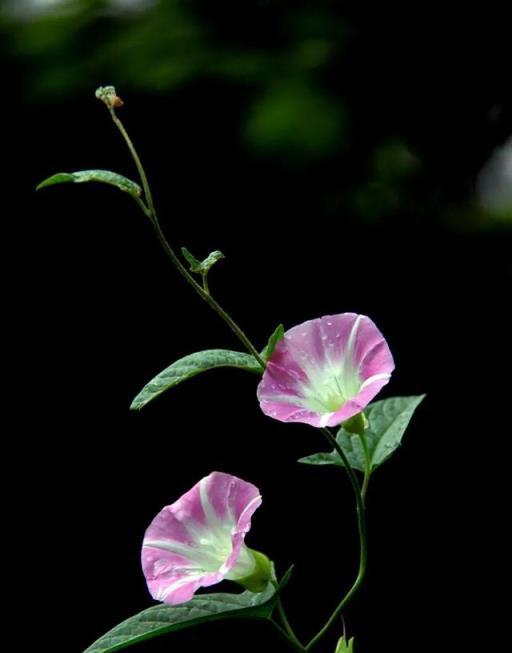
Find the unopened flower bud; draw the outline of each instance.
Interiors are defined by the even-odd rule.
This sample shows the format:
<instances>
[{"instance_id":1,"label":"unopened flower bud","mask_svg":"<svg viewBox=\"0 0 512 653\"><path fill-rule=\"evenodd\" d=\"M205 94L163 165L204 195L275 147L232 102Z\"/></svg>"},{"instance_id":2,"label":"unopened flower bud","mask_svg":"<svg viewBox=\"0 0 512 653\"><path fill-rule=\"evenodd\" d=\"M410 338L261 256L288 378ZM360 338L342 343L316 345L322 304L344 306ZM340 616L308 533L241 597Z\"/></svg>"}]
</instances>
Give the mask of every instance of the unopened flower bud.
<instances>
[{"instance_id":1,"label":"unopened flower bud","mask_svg":"<svg viewBox=\"0 0 512 653\"><path fill-rule=\"evenodd\" d=\"M114 86L107 86L103 87L100 87L97 89L95 94L97 99L101 100L109 109L113 109L121 107L124 103L118 95Z\"/></svg>"}]
</instances>

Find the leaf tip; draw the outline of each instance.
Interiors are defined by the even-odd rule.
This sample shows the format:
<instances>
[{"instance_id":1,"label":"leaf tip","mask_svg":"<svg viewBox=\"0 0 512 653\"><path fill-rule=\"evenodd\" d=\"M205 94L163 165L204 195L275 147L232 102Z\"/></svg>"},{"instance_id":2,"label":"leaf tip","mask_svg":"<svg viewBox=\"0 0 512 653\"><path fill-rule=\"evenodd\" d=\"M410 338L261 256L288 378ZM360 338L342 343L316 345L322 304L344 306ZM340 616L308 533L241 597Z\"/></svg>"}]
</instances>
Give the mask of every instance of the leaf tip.
<instances>
[{"instance_id":1,"label":"leaf tip","mask_svg":"<svg viewBox=\"0 0 512 653\"><path fill-rule=\"evenodd\" d=\"M42 181L36 186L35 190L38 191L43 188L61 183L68 183L74 181L73 175L68 173L57 173L47 178Z\"/></svg>"},{"instance_id":2,"label":"leaf tip","mask_svg":"<svg viewBox=\"0 0 512 653\"><path fill-rule=\"evenodd\" d=\"M295 567L295 564L292 563L283 575L278 583L278 592L281 592L288 584Z\"/></svg>"},{"instance_id":3,"label":"leaf tip","mask_svg":"<svg viewBox=\"0 0 512 653\"><path fill-rule=\"evenodd\" d=\"M265 347L261 353L262 357L265 362L268 362L274 352L279 341L284 338L285 334L285 329L283 324L279 324L278 326L271 335Z\"/></svg>"},{"instance_id":4,"label":"leaf tip","mask_svg":"<svg viewBox=\"0 0 512 653\"><path fill-rule=\"evenodd\" d=\"M139 411L143 408L144 404L143 400L142 402L137 396L132 402L129 408L132 411Z\"/></svg>"}]
</instances>

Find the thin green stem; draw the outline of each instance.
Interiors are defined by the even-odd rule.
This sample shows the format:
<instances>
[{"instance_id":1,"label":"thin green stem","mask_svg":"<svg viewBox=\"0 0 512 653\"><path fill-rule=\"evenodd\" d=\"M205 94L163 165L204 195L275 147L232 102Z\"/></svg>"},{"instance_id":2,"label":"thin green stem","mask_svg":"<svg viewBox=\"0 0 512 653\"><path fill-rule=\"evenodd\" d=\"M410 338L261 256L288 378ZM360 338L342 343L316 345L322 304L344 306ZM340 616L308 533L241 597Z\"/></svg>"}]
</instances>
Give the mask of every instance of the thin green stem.
<instances>
[{"instance_id":1,"label":"thin green stem","mask_svg":"<svg viewBox=\"0 0 512 653\"><path fill-rule=\"evenodd\" d=\"M360 550L359 569L355 581L322 628L310 641L305 647L307 652L314 647L323 637L341 614L345 608L350 602L359 589L364 579L367 563L367 551L364 503L360 486L356 476L349 463L345 454L335 438L327 428L323 428L322 432L332 447L336 450L344 465L354 492L356 504L360 545Z\"/></svg>"},{"instance_id":2,"label":"thin green stem","mask_svg":"<svg viewBox=\"0 0 512 653\"><path fill-rule=\"evenodd\" d=\"M150 220L152 219L152 215L145 203L140 197L135 197L134 195L134 198L136 202L143 212Z\"/></svg>"},{"instance_id":3,"label":"thin green stem","mask_svg":"<svg viewBox=\"0 0 512 653\"><path fill-rule=\"evenodd\" d=\"M371 474L371 459L369 450L365 435L362 433L358 433L360 438L364 454L365 462L365 469L362 487L361 492L363 503L365 502L367 492Z\"/></svg>"},{"instance_id":4,"label":"thin green stem","mask_svg":"<svg viewBox=\"0 0 512 653\"><path fill-rule=\"evenodd\" d=\"M128 147L136 166L142 183L150 214L156 219L156 213L150 186L148 180L146 173L136 149L122 122L117 116L113 107L109 109L112 120L119 130Z\"/></svg>"},{"instance_id":5,"label":"thin green stem","mask_svg":"<svg viewBox=\"0 0 512 653\"><path fill-rule=\"evenodd\" d=\"M283 625L284 629L290 638L304 651L304 647L296 635L287 618L280 596L278 596L277 601L277 608L279 616Z\"/></svg>"},{"instance_id":6,"label":"thin green stem","mask_svg":"<svg viewBox=\"0 0 512 653\"><path fill-rule=\"evenodd\" d=\"M290 636L277 622L271 619L271 623L283 638L292 646L294 650L300 653L305 653L306 649L302 644L295 639Z\"/></svg>"},{"instance_id":7,"label":"thin green stem","mask_svg":"<svg viewBox=\"0 0 512 653\"><path fill-rule=\"evenodd\" d=\"M201 298L205 300L209 305L224 321L257 361L264 371L266 365L260 355L244 332L242 330L212 296L211 294L202 288L188 272L168 242L160 226L159 222L155 218L152 222L156 235L164 250L180 273L193 288Z\"/></svg>"},{"instance_id":8,"label":"thin green stem","mask_svg":"<svg viewBox=\"0 0 512 653\"><path fill-rule=\"evenodd\" d=\"M207 283L203 288L187 270L167 240L161 228L156 212L148 179L138 153L122 122L116 115L115 110L111 107L110 112L113 122L119 130L128 147L137 168L143 187L147 206L141 198L136 198L137 203L144 213L151 221L157 237L165 252L180 274L202 299L206 301L213 310L220 316L259 364L264 371L265 363L259 353L244 332L210 294Z\"/></svg>"},{"instance_id":9,"label":"thin green stem","mask_svg":"<svg viewBox=\"0 0 512 653\"><path fill-rule=\"evenodd\" d=\"M287 634L294 642L297 645L304 651L304 647L295 633L292 627L289 622L280 596L280 592L281 588L277 580L271 580L272 583L276 591L277 597L276 604L279 616L283 625L284 629Z\"/></svg>"},{"instance_id":10,"label":"thin green stem","mask_svg":"<svg viewBox=\"0 0 512 653\"><path fill-rule=\"evenodd\" d=\"M210 294L209 286L208 281L208 277L207 273L203 273L202 276L202 284L204 291L208 294Z\"/></svg>"},{"instance_id":11,"label":"thin green stem","mask_svg":"<svg viewBox=\"0 0 512 653\"><path fill-rule=\"evenodd\" d=\"M365 499L366 501L366 496L368 489L369 484L370 476L369 472L366 471L364 475L363 480L361 491L361 495L364 503Z\"/></svg>"}]
</instances>

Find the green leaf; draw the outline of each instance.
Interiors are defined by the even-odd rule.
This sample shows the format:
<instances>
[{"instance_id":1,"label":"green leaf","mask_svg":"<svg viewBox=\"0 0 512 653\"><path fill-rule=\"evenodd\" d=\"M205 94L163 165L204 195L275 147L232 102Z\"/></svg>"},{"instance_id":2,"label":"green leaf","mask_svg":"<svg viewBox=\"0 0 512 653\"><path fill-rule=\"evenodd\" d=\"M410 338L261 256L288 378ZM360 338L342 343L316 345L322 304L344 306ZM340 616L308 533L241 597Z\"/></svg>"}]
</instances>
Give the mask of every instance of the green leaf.
<instances>
[{"instance_id":1,"label":"green leaf","mask_svg":"<svg viewBox=\"0 0 512 653\"><path fill-rule=\"evenodd\" d=\"M347 641L343 636L338 642L337 648L335 653L353 653L354 649L354 637Z\"/></svg>"},{"instance_id":2,"label":"green leaf","mask_svg":"<svg viewBox=\"0 0 512 653\"><path fill-rule=\"evenodd\" d=\"M207 273L213 265L219 261L225 258L224 254L219 250L215 250L208 255L207 258L202 261L201 265L203 273Z\"/></svg>"},{"instance_id":3,"label":"green leaf","mask_svg":"<svg viewBox=\"0 0 512 653\"><path fill-rule=\"evenodd\" d=\"M402 438L416 409L425 397L425 394L417 396L395 397L372 403L365 412L370 425L368 435L368 444L371 460L372 468L379 466L400 446Z\"/></svg>"},{"instance_id":4,"label":"green leaf","mask_svg":"<svg viewBox=\"0 0 512 653\"><path fill-rule=\"evenodd\" d=\"M288 584L289 582L294 569L294 565L292 564L287 570L279 582L279 593L281 593L285 588Z\"/></svg>"},{"instance_id":5,"label":"green leaf","mask_svg":"<svg viewBox=\"0 0 512 653\"><path fill-rule=\"evenodd\" d=\"M98 182L108 184L116 187L122 191L127 193L134 197L140 197L142 192L141 187L137 184L129 179L119 174L110 171L102 170L86 170L70 173L58 173L42 181L36 188L36 191L49 186L64 183L75 183Z\"/></svg>"},{"instance_id":6,"label":"green leaf","mask_svg":"<svg viewBox=\"0 0 512 653\"><path fill-rule=\"evenodd\" d=\"M208 370L223 367L232 367L246 370L261 375L262 371L260 366L253 356L245 353L220 349L213 349L193 353L174 362L149 382L134 399L130 408L134 410L139 410L163 392L194 376Z\"/></svg>"},{"instance_id":7,"label":"green leaf","mask_svg":"<svg viewBox=\"0 0 512 653\"><path fill-rule=\"evenodd\" d=\"M220 260L225 259L224 254L219 250L211 252L203 261L199 261L186 247L182 247L181 250L184 257L189 264L191 272L203 275L207 275L211 267Z\"/></svg>"},{"instance_id":8,"label":"green leaf","mask_svg":"<svg viewBox=\"0 0 512 653\"><path fill-rule=\"evenodd\" d=\"M316 465L332 465L343 466L342 462L336 452L333 451L332 453L326 452L320 452L316 454L312 454L299 459L298 462L305 464Z\"/></svg>"},{"instance_id":9,"label":"green leaf","mask_svg":"<svg viewBox=\"0 0 512 653\"><path fill-rule=\"evenodd\" d=\"M364 411L369 424L364 436L366 440L372 470L379 466L390 457L400 444L404 433L411 419L414 412L425 396L394 397L372 403ZM365 456L360 435L350 433L341 427L337 434L336 439L346 456L351 468L365 472ZM333 465L344 466L337 452L328 453L319 453L299 459L301 463L317 465Z\"/></svg>"},{"instance_id":10,"label":"green leaf","mask_svg":"<svg viewBox=\"0 0 512 653\"><path fill-rule=\"evenodd\" d=\"M261 356L266 363L269 360L275 349L279 341L284 337L285 333L284 326L280 323L270 337L267 344L261 353Z\"/></svg>"},{"instance_id":11,"label":"green leaf","mask_svg":"<svg viewBox=\"0 0 512 653\"><path fill-rule=\"evenodd\" d=\"M337 434L336 439L344 452L351 468L364 472L365 466L364 452L361 443L360 436L349 433L340 428ZM331 452L322 452L304 457L297 461L301 463L315 465L333 465L343 467L344 465L337 452L334 450Z\"/></svg>"},{"instance_id":12,"label":"green leaf","mask_svg":"<svg viewBox=\"0 0 512 653\"><path fill-rule=\"evenodd\" d=\"M93 643L84 653L111 653L149 639L162 635L198 625L203 623L235 618L270 619L275 603L276 591L270 583L265 591L257 594L247 591L240 594L216 593L196 596L187 602L176 606L158 605L145 610L122 622Z\"/></svg>"},{"instance_id":13,"label":"green leaf","mask_svg":"<svg viewBox=\"0 0 512 653\"><path fill-rule=\"evenodd\" d=\"M188 262L190 267L190 271L194 273L201 273L201 261L198 260L186 247L182 247L181 250L184 257Z\"/></svg>"}]
</instances>

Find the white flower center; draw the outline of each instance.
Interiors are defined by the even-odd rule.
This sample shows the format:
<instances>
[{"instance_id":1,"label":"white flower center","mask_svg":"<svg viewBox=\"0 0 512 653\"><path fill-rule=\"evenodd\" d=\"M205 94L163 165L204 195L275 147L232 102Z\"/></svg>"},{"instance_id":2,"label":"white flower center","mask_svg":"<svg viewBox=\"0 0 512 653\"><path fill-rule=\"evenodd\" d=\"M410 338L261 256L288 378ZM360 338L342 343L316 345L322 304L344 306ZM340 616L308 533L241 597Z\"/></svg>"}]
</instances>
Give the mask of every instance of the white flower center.
<instances>
[{"instance_id":1,"label":"white flower center","mask_svg":"<svg viewBox=\"0 0 512 653\"><path fill-rule=\"evenodd\" d=\"M192 563L191 569L200 570L207 573L220 571L228 560L233 550L231 528L218 528L214 530L209 529L195 535L195 546L183 547L189 550L186 553ZM242 544L236 563L232 569L225 576L230 579L242 578L249 575L253 572L256 565L254 558L246 546Z\"/></svg>"},{"instance_id":2,"label":"white flower center","mask_svg":"<svg viewBox=\"0 0 512 653\"><path fill-rule=\"evenodd\" d=\"M211 572L217 571L227 560L232 550L231 538L226 532L226 537L220 537L209 532L204 536L197 539L197 549L195 556L204 571Z\"/></svg>"},{"instance_id":3,"label":"white flower center","mask_svg":"<svg viewBox=\"0 0 512 653\"><path fill-rule=\"evenodd\" d=\"M331 413L338 410L350 399L359 393L362 383L360 376L351 363L347 362L336 369L329 365L309 375L308 383L302 387L303 403L304 407L318 413Z\"/></svg>"}]
</instances>

